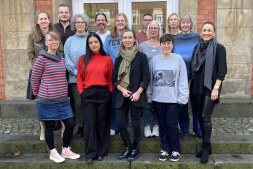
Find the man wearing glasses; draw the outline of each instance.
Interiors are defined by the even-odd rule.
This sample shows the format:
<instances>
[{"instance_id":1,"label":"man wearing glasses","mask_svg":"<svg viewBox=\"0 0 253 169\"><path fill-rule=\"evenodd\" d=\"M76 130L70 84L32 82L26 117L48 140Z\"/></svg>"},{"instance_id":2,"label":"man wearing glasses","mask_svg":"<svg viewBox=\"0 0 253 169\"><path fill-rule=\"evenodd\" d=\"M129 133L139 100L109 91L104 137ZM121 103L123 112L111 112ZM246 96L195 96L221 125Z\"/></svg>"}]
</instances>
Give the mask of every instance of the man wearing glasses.
<instances>
[{"instance_id":1,"label":"man wearing glasses","mask_svg":"<svg viewBox=\"0 0 253 169\"><path fill-rule=\"evenodd\" d=\"M149 24L153 19L153 18L152 14L148 13L145 13L143 16L142 24L143 26L142 32L141 30L136 36L136 38L139 44L143 42L148 40L146 33L147 29L147 28Z\"/></svg>"}]
</instances>

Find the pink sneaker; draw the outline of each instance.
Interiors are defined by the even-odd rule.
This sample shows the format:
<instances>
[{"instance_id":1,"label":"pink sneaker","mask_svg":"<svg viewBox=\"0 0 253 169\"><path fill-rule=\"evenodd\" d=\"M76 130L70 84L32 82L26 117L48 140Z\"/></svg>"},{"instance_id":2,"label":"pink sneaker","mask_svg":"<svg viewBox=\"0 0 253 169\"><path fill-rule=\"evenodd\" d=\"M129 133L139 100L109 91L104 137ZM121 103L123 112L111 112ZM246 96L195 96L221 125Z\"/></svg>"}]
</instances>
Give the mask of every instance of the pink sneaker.
<instances>
[{"instance_id":1,"label":"pink sneaker","mask_svg":"<svg viewBox=\"0 0 253 169\"><path fill-rule=\"evenodd\" d=\"M61 163L61 162L65 161L65 158L64 158L58 153L56 149L52 149L51 151L50 149L50 155L49 159L52 160L57 163Z\"/></svg>"},{"instance_id":2,"label":"pink sneaker","mask_svg":"<svg viewBox=\"0 0 253 169\"><path fill-rule=\"evenodd\" d=\"M67 147L62 147L62 149L61 156L65 158L73 159L77 159L81 156L80 155L73 152L72 152L70 147L66 148Z\"/></svg>"}]
</instances>

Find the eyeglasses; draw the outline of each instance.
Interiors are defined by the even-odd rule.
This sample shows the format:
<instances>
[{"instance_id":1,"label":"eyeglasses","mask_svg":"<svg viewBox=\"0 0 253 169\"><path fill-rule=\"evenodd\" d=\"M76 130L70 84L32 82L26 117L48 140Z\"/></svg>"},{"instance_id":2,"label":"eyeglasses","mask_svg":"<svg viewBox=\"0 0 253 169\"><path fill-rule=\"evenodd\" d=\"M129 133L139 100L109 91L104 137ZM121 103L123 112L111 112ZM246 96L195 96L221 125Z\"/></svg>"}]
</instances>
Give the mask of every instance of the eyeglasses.
<instances>
[{"instance_id":1,"label":"eyeglasses","mask_svg":"<svg viewBox=\"0 0 253 169\"><path fill-rule=\"evenodd\" d=\"M52 42L58 42L58 40L52 39L48 40L45 41Z\"/></svg>"},{"instance_id":2,"label":"eyeglasses","mask_svg":"<svg viewBox=\"0 0 253 169\"><path fill-rule=\"evenodd\" d=\"M158 30L158 27L151 27L148 29L153 30Z\"/></svg>"},{"instance_id":3,"label":"eyeglasses","mask_svg":"<svg viewBox=\"0 0 253 169\"><path fill-rule=\"evenodd\" d=\"M77 21L74 23L79 24L84 24L86 22L82 21Z\"/></svg>"}]
</instances>

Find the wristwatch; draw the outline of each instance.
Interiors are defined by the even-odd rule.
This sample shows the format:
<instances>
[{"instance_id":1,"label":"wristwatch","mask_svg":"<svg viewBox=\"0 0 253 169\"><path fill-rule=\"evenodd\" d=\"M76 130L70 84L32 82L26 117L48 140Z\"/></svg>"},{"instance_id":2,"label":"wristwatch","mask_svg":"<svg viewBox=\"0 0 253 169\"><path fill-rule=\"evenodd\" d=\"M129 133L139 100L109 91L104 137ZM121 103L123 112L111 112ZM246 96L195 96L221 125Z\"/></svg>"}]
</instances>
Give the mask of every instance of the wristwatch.
<instances>
[{"instance_id":1,"label":"wristwatch","mask_svg":"<svg viewBox=\"0 0 253 169\"><path fill-rule=\"evenodd\" d=\"M214 89L218 90L219 88L220 87L215 85L214 88Z\"/></svg>"}]
</instances>

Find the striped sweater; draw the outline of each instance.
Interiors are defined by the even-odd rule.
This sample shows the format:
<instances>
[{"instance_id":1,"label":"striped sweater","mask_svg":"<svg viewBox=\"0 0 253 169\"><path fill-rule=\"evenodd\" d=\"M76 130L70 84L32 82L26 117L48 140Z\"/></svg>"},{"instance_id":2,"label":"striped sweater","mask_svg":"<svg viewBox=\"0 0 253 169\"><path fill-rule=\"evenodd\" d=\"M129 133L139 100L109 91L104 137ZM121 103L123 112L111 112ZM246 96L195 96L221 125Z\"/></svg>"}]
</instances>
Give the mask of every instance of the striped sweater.
<instances>
[{"instance_id":1,"label":"striped sweater","mask_svg":"<svg viewBox=\"0 0 253 169\"><path fill-rule=\"evenodd\" d=\"M48 54L45 50L42 50L37 58L33 68L31 79L31 83L33 88L33 92L39 102L48 104L64 102L68 100L68 87L66 77L66 70L64 57L62 57L57 51L57 56Z\"/></svg>"}]
</instances>

